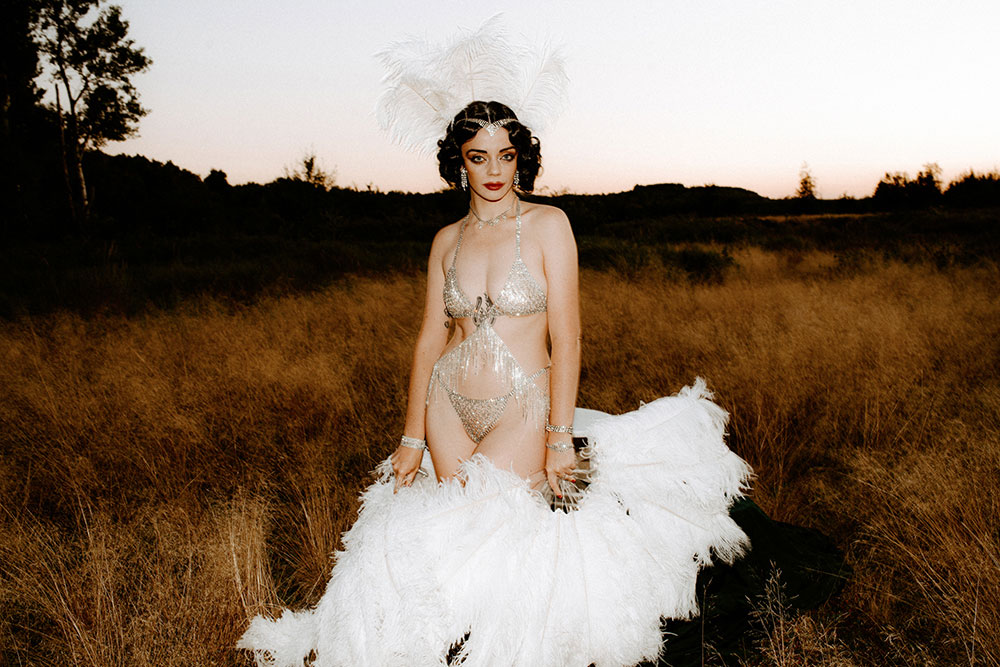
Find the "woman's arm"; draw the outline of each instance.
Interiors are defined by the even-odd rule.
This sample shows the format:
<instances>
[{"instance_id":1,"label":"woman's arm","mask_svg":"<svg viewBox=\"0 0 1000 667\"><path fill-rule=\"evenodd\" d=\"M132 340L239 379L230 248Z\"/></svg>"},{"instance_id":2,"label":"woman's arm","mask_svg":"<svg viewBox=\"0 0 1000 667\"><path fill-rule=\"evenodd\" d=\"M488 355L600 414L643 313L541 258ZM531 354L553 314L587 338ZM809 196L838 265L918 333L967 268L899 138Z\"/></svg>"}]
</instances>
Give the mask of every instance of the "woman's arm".
<instances>
[{"instance_id":1,"label":"woman's arm","mask_svg":"<svg viewBox=\"0 0 1000 667\"><path fill-rule=\"evenodd\" d=\"M449 318L445 314L443 296L444 272L444 251L451 236L451 227L447 227L438 232L432 244L427 269L427 286L423 318L413 355L408 393L408 400L404 430L404 435L421 440L425 439L426 395L433 366L447 343ZM412 484L420 464L423 450L400 446L393 454L391 459L396 478L396 488Z\"/></svg>"},{"instance_id":2,"label":"woman's arm","mask_svg":"<svg viewBox=\"0 0 1000 667\"><path fill-rule=\"evenodd\" d=\"M547 286L548 329L551 343L550 406L549 423L555 426L571 426L573 422L580 372L581 336L579 301L577 248L569 220L561 210L553 208L547 224L543 225L543 263ZM572 479L577 457L571 446L573 437L569 433L549 432L546 439L547 445L570 447L561 451L546 447L546 476L555 494L561 495L558 483L559 478Z\"/></svg>"}]
</instances>

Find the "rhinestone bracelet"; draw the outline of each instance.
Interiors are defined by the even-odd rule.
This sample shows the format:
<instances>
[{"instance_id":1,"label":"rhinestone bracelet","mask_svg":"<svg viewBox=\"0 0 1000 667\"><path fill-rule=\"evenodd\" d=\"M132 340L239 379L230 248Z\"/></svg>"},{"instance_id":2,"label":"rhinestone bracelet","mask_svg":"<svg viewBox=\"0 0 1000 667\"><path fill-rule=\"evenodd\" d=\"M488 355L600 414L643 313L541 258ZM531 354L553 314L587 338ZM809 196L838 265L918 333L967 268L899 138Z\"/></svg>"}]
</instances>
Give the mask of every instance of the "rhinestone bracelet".
<instances>
[{"instance_id":1,"label":"rhinestone bracelet","mask_svg":"<svg viewBox=\"0 0 1000 667\"><path fill-rule=\"evenodd\" d=\"M557 433L565 433L573 436L573 426L556 426L547 423L544 429L548 432Z\"/></svg>"},{"instance_id":2,"label":"rhinestone bracelet","mask_svg":"<svg viewBox=\"0 0 1000 667\"><path fill-rule=\"evenodd\" d=\"M546 443L546 447L551 450L558 452L562 452L571 451L575 448L572 442L559 442L557 443Z\"/></svg>"},{"instance_id":3,"label":"rhinestone bracelet","mask_svg":"<svg viewBox=\"0 0 1000 667\"><path fill-rule=\"evenodd\" d=\"M422 450L426 447L426 440L414 438L403 435L401 438L400 445L405 447Z\"/></svg>"}]
</instances>

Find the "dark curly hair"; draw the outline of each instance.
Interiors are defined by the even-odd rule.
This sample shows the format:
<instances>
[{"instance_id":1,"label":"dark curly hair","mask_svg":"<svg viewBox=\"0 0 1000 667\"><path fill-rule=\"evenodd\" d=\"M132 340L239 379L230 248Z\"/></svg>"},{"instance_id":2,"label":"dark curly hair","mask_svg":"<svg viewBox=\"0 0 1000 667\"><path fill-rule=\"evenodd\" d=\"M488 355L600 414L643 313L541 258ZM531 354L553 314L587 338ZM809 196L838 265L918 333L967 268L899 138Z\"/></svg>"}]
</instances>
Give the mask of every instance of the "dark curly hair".
<instances>
[{"instance_id":1,"label":"dark curly hair","mask_svg":"<svg viewBox=\"0 0 1000 667\"><path fill-rule=\"evenodd\" d=\"M534 188L534 182L541 168L540 141L532 135L530 129L517 120L513 111L504 104L494 101L487 102L474 101L457 114L449 125L444 138L438 141L438 149L439 172L442 178L452 186L459 187L461 168L464 164L461 149L464 144L475 136L482 126L472 121L478 118L488 123L507 118L516 120L503 126L508 132L511 143L517 151L517 166L520 191L531 192Z\"/></svg>"}]
</instances>

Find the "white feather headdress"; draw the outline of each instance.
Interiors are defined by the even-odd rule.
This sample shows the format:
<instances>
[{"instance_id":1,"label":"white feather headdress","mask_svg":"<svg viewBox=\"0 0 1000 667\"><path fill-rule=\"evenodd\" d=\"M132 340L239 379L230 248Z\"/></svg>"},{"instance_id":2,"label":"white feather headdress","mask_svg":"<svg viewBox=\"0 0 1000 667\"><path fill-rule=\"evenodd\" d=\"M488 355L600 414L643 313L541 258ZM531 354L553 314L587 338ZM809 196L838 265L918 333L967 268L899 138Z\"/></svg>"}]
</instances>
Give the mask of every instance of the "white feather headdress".
<instances>
[{"instance_id":1,"label":"white feather headdress","mask_svg":"<svg viewBox=\"0 0 1000 667\"><path fill-rule=\"evenodd\" d=\"M447 44L432 44L425 40L414 38L392 44L376 56L387 70L382 82L385 88L376 105L376 118L381 128L397 143L408 149L426 153L433 153L454 116L472 101L498 101L512 108L520 122L536 133L542 131L565 108L568 82L561 54L548 43L539 48L511 42L501 24L501 15L496 15L482 24L478 30L461 34Z\"/></svg>"}]
</instances>

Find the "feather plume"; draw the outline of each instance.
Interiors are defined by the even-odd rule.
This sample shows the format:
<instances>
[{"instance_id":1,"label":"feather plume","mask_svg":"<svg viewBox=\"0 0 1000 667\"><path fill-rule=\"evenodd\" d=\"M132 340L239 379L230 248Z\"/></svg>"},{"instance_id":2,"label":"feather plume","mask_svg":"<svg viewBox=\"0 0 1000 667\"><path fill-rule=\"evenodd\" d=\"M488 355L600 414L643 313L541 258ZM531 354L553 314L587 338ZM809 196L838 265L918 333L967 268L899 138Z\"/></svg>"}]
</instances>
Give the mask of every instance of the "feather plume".
<instances>
[{"instance_id":1,"label":"feather plume","mask_svg":"<svg viewBox=\"0 0 1000 667\"><path fill-rule=\"evenodd\" d=\"M512 42L502 24L502 17L498 14L486 21L475 31L462 33L446 44L435 44L423 39L411 38L391 44L376 56L386 70L382 81L384 90L376 105L376 118L381 128L395 142L408 149L431 154L455 115L469 103L476 100L501 102L512 108L522 122L536 132L543 130L565 107L568 82L562 57L550 44L537 48Z\"/></svg>"},{"instance_id":2,"label":"feather plume","mask_svg":"<svg viewBox=\"0 0 1000 667\"><path fill-rule=\"evenodd\" d=\"M541 51L524 51L524 65L523 94L517 106L517 112L522 122L534 130L547 127L550 120L557 117L564 111L567 100L568 77L565 72L564 61L560 53L548 42Z\"/></svg>"}]
</instances>

